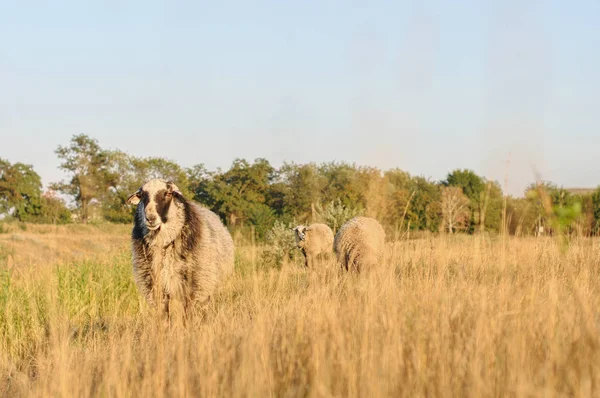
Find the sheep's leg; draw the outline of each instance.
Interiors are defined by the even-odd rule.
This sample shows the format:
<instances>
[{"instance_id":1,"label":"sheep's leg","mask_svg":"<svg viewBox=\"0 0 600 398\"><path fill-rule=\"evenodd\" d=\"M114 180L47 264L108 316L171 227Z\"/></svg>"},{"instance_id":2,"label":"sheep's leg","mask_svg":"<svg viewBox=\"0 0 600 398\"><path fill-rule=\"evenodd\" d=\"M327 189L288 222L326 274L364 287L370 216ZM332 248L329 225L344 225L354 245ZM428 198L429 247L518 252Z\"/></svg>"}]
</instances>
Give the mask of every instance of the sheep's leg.
<instances>
[{"instance_id":1,"label":"sheep's leg","mask_svg":"<svg viewBox=\"0 0 600 398\"><path fill-rule=\"evenodd\" d=\"M172 297L169 301L169 313L168 315L171 325L185 325L186 321L185 319L187 315L186 312L186 301L185 297Z\"/></svg>"},{"instance_id":2,"label":"sheep's leg","mask_svg":"<svg viewBox=\"0 0 600 398\"><path fill-rule=\"evenodd\" d=\"M203 294L200 296L193 294L188 296L184 303L185 304L184 308L185 316L190 317L195 314L198 307L202 308L209 304L211 300L211 296Z\"/></svg>"},{"instance_id":3,"label":"sheep's leg","mask_svg":"<svg viewBox=\"0 0 600 398\"><path fill-rule=\"evenodd\" d=\"M165 292L163 291L159 294L161 294L161 305L159 309L159 316L162 320L165 325L165 326L169 326L170 316L170 296Z\"/></svg>"},{"instance_id":4,"label":"sheep's leg","mask_svg":"<svg viewBox=\"0 0 600 398\"><path fill-rule=\"evenodd\" d=\"M156 302L154 295L156 294L155 289L154 278L150 269L146 267L134 267L134 279L140 293L145 298L147 302L150 306L154 307Z\"/></svg>"},{"instance_id":5,"label":"sheep's leg","mask_svg":"<svg viewBox=\"0 0 600 398\"><path fill-rule=\"evenodd\" d=\"M193 310L194 303L195 299L195 290L193 273L189 270L183 274L183 310L186 317L189 316L189 312Z\"/></svg>"},{"instance_id":6,"label":"sheep's leg","mask_svg":"<svg viewBox=\"0 0 600 398\"><path fill-rule=\"evenodd\" d=\"M351 270L353 265L353 261L350 254L346 252L343 264L343 268L347 271L349 271Z\"/></svg>"}]
</instances>

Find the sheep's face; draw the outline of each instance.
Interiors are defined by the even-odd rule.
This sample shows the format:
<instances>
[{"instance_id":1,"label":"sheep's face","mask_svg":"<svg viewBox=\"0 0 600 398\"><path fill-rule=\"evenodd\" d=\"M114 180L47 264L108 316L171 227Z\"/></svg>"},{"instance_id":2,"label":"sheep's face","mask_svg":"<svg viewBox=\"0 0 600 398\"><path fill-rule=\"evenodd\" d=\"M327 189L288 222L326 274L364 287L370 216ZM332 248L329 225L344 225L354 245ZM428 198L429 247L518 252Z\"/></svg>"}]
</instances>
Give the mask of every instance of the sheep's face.
<instances>
[{"instance_id":1,"label":"sheep's face","mask_svg":"<svg viewBox=\"0 0 600 398\"><path fill-rule=\"evenodd\" d=\"M175 184L164 180L155 179L147 182L136 192L128 198L127 203L138 205L136 213L136 222L145 226L149 231L156 231L171 218L173 218L176 214L178 204L177 200L183 200L183 196Z\"/></svg>"},{"instance_id":2,"label":"sheep's face","mask_svg":"<svg viewBox=\"0 0 600 398\"><path fill-rule=\"evenodd\" d=\"M302 247L306 238L306 234L309 230L309 227L301 225L299 226L298 226L293 229L297 247Z\"/></svg>"}]
</instances>

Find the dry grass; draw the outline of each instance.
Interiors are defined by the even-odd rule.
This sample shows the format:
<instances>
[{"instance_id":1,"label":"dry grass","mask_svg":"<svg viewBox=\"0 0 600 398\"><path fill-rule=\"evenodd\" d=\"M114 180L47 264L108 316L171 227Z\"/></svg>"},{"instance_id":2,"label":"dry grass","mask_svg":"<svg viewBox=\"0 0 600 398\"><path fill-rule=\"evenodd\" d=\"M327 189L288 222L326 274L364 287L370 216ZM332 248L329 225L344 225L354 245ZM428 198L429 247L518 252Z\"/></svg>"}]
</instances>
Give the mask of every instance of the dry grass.
<instances>
[{"instance_id":1,"label":"dry grass","mask_svg":"<svg viewBox=\"0 0 600 398\"><path fill-rule=\"evenodd\" d=\"M306 271L298 264L289 264L280 270L261 268L258 262L260 248L238 247L236 273L224 285L217 299L185 329L163 330L157 327L152 314L140 299L131 279L127 229L66 227L55 231L10 231L0 237L0 393L9 396L241 396L260 397L493 396L600 396L600 351L598 333L600 317L600 241L588 239L575 240L564 254L552 239L510 239L505 251L499 241L475 237L448 237L391 244L384 267L369 276L340 275L330 263L315 271Z\"/></svg>"}]
</instances>

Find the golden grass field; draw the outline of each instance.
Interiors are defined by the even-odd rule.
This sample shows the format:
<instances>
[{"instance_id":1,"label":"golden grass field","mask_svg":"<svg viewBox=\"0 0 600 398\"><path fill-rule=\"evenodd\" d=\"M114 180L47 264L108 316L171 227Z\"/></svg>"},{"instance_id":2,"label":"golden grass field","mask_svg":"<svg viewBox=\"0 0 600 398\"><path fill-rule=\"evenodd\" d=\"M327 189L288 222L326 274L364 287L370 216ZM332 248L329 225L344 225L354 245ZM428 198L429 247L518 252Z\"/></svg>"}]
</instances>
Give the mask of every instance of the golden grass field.
<instances>
[{"instance_id":1,"label":"golden grass field","mask_svg":"<svg viewBox=\"0 0 600 398\"><path fill-rule=\"evenodd\" d=\"M449 236L389 243L385 262L376 273L359 276L340 274L332 262L310 271L303 268L300 261L273 270L260 265L261 246L237 247L236 272L223 285L214 301L184 328L162 329L132 282L128 226L26 226L25 231L12 223L0 236L0 394L6 396L122 397L173 396L282 397L415 397L419 396L466 397L600 396L600 240L582 238L571 241L566 252L551 238L507 238L476 236Z\"/></svg>"}]
</instances>

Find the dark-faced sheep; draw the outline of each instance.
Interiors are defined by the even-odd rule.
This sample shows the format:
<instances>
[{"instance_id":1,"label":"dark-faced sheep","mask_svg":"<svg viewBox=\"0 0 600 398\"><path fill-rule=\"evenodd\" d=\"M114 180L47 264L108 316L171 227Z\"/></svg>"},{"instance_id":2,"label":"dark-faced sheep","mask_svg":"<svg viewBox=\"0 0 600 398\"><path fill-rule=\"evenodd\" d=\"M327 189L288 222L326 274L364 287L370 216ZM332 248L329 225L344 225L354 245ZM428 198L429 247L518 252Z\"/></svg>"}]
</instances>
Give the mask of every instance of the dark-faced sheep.
<instances>
[{"instance_id":1,"label":"dark-faced sheep","mask_svg":"<svg viewBox=\"0 0 600 398\"><path fill-rule=\"evenodd\" d=\"M301 225L293 228L297 247L300 249L305 257L305 267L312 267L318 256L329 256L332 251L334 236L332 230L325 224L316 223L309 226Z\"/></svg>"},{"instance_id":2,"label":"dark-faced sheep","mask_svg":"<svg viewBox=\"0 0 600 398\"><path fill-rule=\"evenodd\" d=\"M334 242L334 249L336 253L337 259L343 269L361 272L373 268L382 261L385 247L385 233L379 222L374 219L366 217L356 217L344 223L336 235Z\"/></svg>"},{"instance_id":3,"label":"dark-faced sheep","mask_svg":"<svg viewBox=\"0 0 600 398\"><path fill-rule=\"evenodd\" d=\"M126 201L137 206L132 234L133 268L134 278L139 290L152 306L159 305L163 315L169 316L173 311L176 302L186 315L195 303L207 303L219 283L225 275L232 272L234 265L234 246L231 236L216 214L186 199L174 183L163 180L155 179L146 183Z\"/></svg>"}]
</instances>

